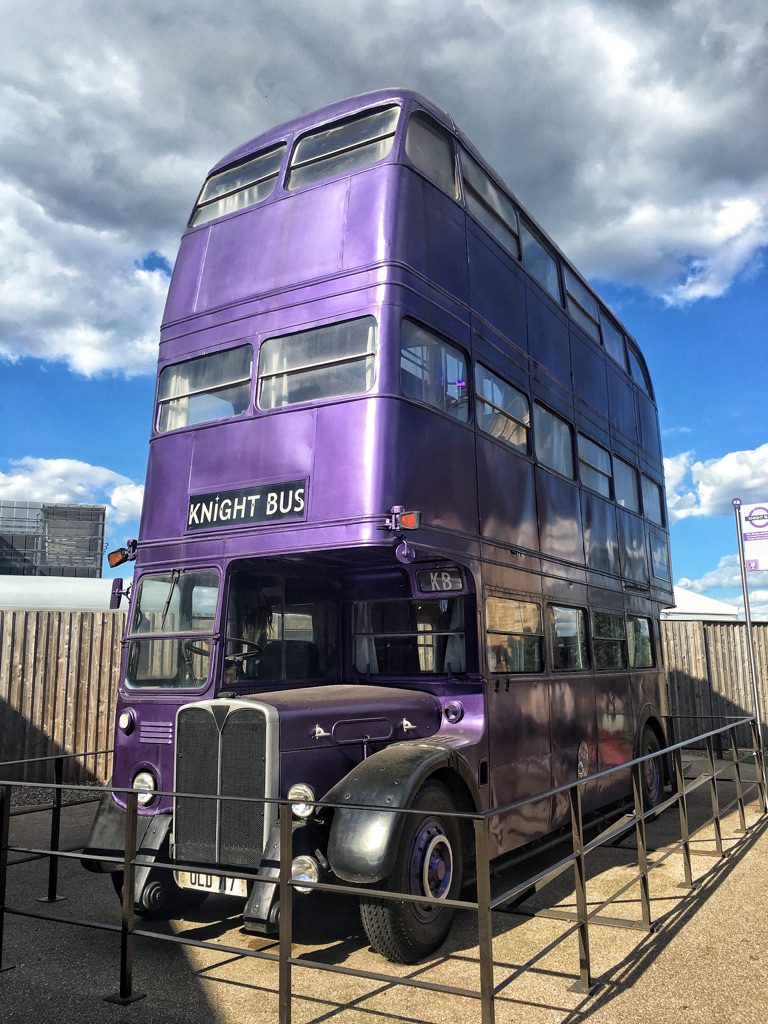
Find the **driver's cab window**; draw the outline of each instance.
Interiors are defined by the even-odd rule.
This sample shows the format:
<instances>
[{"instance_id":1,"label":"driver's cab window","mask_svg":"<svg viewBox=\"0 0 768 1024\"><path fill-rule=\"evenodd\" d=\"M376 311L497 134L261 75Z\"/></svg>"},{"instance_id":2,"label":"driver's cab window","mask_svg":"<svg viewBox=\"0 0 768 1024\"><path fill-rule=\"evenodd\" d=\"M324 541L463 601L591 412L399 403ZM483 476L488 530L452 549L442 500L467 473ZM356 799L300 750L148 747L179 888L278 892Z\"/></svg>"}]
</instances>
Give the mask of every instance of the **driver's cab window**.
<instances>
[{"instance_id":1,"label":"driver's cab window","mask_svg":"<svg viewBox=\"0 0 768 1024\"><path fill-rule=\"evenodd\" d=\"M243 572L233 576L230 585L226 631L224 674L225 686L242 682L289 682L336 676L337 628L336 597L332 587L322 581L294 579Z\"/></svg>"}]
</instances>

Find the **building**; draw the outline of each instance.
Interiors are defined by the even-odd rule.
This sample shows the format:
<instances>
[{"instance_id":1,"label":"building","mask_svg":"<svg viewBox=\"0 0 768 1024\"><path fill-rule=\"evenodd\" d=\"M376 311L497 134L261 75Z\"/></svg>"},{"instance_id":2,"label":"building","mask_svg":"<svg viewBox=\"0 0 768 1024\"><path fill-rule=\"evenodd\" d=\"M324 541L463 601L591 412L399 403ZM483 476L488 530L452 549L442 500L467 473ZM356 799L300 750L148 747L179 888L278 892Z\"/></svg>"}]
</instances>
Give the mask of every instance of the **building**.
<instances>
[{"instance_id":1,"label":"building","mask_svg":"<svg viewBox=\"0 0 768 1024\"><path fill-rule=\"evenodd\" d=\"M732 604L721 601L675 586L674 591L675 603L674 607L663 610L661 616L663 620L697 620L711 622L737 622L739 615L739 609Z\"/></svg>"},{"instance_id":2,"label":"building","mask_svg":"<svg viewBox=\"0 0 768 1024\"><path fill-rule=\"evenodd\" d=\"M41 576L59 576L89 578L101 578L104 547L105 506L14 501L2 500L0 504L0 575Z\"/></svg>"}]
</instances>

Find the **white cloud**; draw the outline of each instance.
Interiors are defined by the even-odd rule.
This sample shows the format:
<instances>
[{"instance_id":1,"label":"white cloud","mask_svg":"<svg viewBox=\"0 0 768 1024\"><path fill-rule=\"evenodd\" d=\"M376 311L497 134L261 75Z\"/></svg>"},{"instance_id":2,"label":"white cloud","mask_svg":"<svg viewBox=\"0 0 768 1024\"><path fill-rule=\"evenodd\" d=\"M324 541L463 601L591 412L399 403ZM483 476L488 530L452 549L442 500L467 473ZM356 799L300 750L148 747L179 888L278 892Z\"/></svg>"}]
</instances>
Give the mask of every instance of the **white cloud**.
<instances>
[{"instance_id":1,"label":"white cloud","mask_svg":"<svg viewBox=\"0 0 768 1024\"><path fill-rule=\"evenodd\" d=\"M698 579L692 579L683 577L677 581L677 585L687 590L703 595L712 590L741 588L741 579L738 555L733 554L721 557L715 569L708 572Z\"/></svg>"},{"instance_id":2,"label":"white cloud","mask_svg":"<svg viewBox=\"0 0 768 1024\"><path fill-rule=\"evenodd\" d=\"M27 456L12 461L10 472L0 474L0 499L15 501L28 501L85 504L104 504L107 508L108 522L121 523L139 518L143 493L143 486L112 470L73 459L46 459Z\"/></svg>"},{"instance_id":3,"label":"white cloud","mask_svg":"<svg viewBox=\"0 0 768 1024\"><path fill-rule=\"evenodd\" d=\"M768 500L768 443L752 450L731 452L721 457L702 461L696 459L694 453L689 451L664 460L667 491L667 503L671 522L676 522L691 516L704 516L733 514L732 500L739 496L744 504Z\"/></svg>"},{"instance_id":4,"label":"white cloud","mask_svg":"<svg viewBox=\"0 0 768 1024\"><path fill-rule=\"evenodd\" d=\"M0 89L0 219L6 276L0 295L0 355L62 360L80 374L149 372L153 364L164 288L164 274L135 268L150 251L172 261L189 208L208 167L234 146L281 121L335 99L394 83L418 89L447 109L585 273L649 288L668 302L681 304L722 294L755 260L768 239L765 213L768 194L766 19L762 0L701 0L671 3L625 0L442 0L334 3L234 0L215 8L203 0L164 4L29 3L3 9L4 57Z\"/></svg>"}]
</instances>

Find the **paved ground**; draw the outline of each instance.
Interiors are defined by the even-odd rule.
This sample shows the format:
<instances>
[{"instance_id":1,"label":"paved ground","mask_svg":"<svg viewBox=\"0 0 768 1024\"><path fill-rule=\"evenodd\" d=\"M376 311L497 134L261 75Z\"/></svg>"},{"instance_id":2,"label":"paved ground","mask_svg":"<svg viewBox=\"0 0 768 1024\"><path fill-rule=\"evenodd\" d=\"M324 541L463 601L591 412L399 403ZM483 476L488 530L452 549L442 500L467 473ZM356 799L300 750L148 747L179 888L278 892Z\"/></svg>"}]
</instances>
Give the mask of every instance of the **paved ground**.
<instances>
[{"instance_id":1,"label":"paved ground","mask_svg":"<svg viewBox=\"0 0 768 1024\"><path fill-rule=\"evenodd\" d=\"M694 894L683 888L682 856L674 854L651 873L652 914L657 925L654 934L603 926L590 928L593 975L600 984L588 997L570 990L578 970L577 940L560 921L507 914L494 915L496 1019L499 1024L576 1024L588 1018L592 1024L764 1024L768 1014L768 825L753 802L748 808L746 837L739 835L737 816L728 816L723 831L726 855L721 861L703 854L714 849L711 830L695 840L694 875L703 881ZM119 980L119 935L7 914L2 965L16 965L0 975L0 1021L4 1024L81 1024L91 1022L198 1022L272 1024L278 1019L277 964L222 951L204 950L152 939L136 939L133 986L147 997L125 1008L103 1002L101 996L117 991ZM472 1000L320 971L294 968L293 1020L299 1024L385 1024L462 1024L480 1020L480 1004ZM408 968L387 964L369 950L353 904L314 897L297 905L295 953L321 964L336 964L472 988L478 986L478 957L471 915L460 916L446 945L429 962ZM108 878L85 874L76 861L61 862L59 891L68 898L54 905L36 902L47 887L47 861L19 862L9 870L7 905L33 912L118 924L120 913ZM239 932L238 901L213 897L182 922L146 925L159 935L186 936L247 949L276 952L276 944ZM588 897L593 908L632 875L631 836L620 847L598 852L590 863ZM47 816L27 813L12 819L12 844L46 845ZM94 806L66 810L62 847L76 847L86 836ZM649 842L657 864L676 831L675 811L649 827ZM536 906L573 907L573 889L563 880L535 897ZM631 887L605 914L640 920L638 886ZM694 817L702 821L708 812L708 787L702 787L691 800ZM733 792L728 782L720 788L724 804Z\"/></svg>"}]
</instances>

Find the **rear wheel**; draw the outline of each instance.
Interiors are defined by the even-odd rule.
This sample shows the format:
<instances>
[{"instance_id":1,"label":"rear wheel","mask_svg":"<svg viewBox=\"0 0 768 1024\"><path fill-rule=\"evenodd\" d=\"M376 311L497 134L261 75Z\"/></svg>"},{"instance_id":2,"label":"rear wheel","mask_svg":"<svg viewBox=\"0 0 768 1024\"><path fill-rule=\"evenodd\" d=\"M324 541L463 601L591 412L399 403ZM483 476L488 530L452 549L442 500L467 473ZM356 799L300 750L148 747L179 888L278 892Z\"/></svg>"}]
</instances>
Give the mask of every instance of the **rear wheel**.
<instances>
[{"instance_id":1,"label":"rear wheel","mask_svg":"<svg viewBox=\"0 0 768 1024\"><path fill-rule=\"evenodd\" d=\"M407 814L392 874L386 879L384 886L394 892L431 896L437 900L459 898L463 869L463 855L460 829L457 820L447 815L456 809L449 790L437 780L427 782L416 795L412 807L425 810L423 816ZM393 962L414 963L436 950L447 937L455 913L454 909L439 905L376 899L363 896L360 904L362 922L369 941L374 949Z\"/></svg>"},{"instance_id":2,"label":"rear wheel","mask_svg":"<svg viewBox=\"0 0 768 1024\"><path fill-rule=\"evenodd\" d=\"M657 756L641 764L641 780L643 803L645 810L654 807L660 800L663 787L663 765L661 757ZM638 757L658 753L662 748L658 735L652 727L646 726L643 730Z\"/></svg>"}]
</instances>

